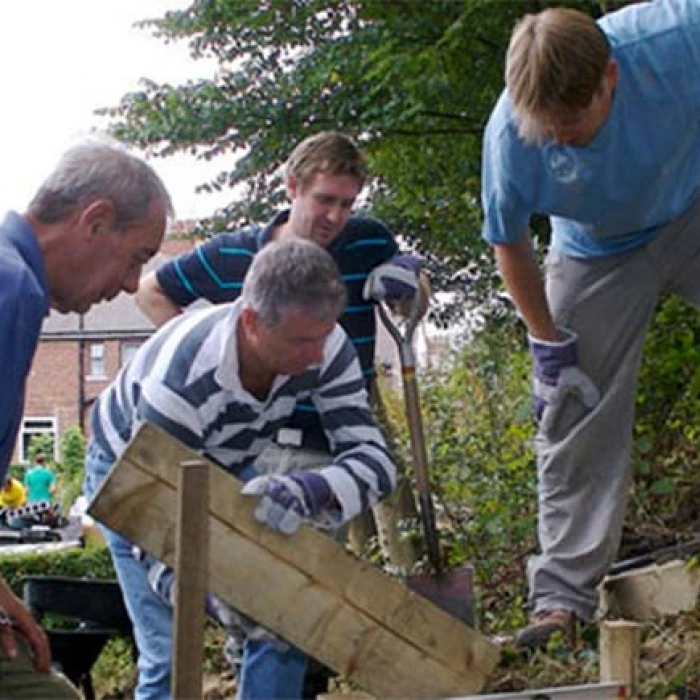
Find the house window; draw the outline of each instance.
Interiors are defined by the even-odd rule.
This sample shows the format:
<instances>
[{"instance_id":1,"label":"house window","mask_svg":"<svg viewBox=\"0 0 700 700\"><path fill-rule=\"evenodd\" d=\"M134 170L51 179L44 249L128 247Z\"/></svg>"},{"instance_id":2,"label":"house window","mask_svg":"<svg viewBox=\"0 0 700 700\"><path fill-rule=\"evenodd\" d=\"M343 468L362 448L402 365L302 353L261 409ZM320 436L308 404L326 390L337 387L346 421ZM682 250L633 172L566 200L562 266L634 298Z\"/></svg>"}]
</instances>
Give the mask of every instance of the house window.
<instances>
[{"instance_id":1,"label":"house window","mask_svg":"<svg viewBox=\"0 0 700 700\"><path fill-rule=\"evenodd\" d=\"M125 341L121 343L121 366L123 366L129 362L135 354L138 349L142 343L139 341Z\"/></svg>"},{"instance_id":2,"label":"house window","mask_svg":"<svg viewBox=\"0 0 700 700\"><path fill-rule=\"evenodd\" d=\"M56 453L57 439L57 422L55 417L31 417L23 419L19 439L19 457L21 462L28 462L29 448L33 437L38 436L48 436L51 440L52 448L47 457L52 457L55 462L57 457Z\"/></svg>"},{"instance_id":3,"label":"house window","mask_svg":"<svg viewBox=\"0 0 700 700\"><path fill-rule=\"evenodd\" d=\"M89 378L94 379L102 379L106 378L105 358L105 348L104 344L101 343L97 344L90 344L89 349Z\"/></svg>"}]
</instances>

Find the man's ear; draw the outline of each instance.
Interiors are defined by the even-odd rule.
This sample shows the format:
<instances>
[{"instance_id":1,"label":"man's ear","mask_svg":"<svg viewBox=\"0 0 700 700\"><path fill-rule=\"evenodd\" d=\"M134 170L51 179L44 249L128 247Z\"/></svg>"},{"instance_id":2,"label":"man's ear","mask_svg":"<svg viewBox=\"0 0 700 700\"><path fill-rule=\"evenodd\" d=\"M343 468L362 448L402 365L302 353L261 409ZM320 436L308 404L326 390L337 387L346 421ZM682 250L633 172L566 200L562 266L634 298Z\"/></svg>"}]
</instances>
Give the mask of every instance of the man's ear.
<instances>
[{"instance_id":1,"label":"man's ear","mask_svg":"<svg viewBox=\"0 0 700 700\"><path fill-rule=\"evenodd\" d=\"M614 59L610 59L606 67L605 72L605 77L608 83L608 85L611 91L615 89L617 81L618 73L618 67L616 62Z\"/></svg>"},{"instance_id":2,"label":"man's ear","mask_svg":"<svg viewBox=\"0 0 700 700\"><path fill-rule=\"evenodd\" d=\"M258 315L255 310L250 307L246 306L241 310L240 317L240 321L245 332L249 335L257 333L257 328L260 321Z\"/></svg>"},{"instance_id":3,"label":"man's ear","mask_svg":"<svg viewBox=\"0 0 700 700\"><path fill-rule=\"evenodd\" d=\"M297 179L294 175L288 174L285 177L285 186L287 195L290 200L294 200L298 193L299 187L299 183Z\"/></svg>"},{"instance_id":4,"label":"man's ear","mask_svg":"<svg viewBox=\"0 0 700 700\"><path fill-rule=\"evenodd\" d=\"M79 217L79 224L92 235L97 235L112 231L115 218L115 205L110 199L102 198L93 201L84 208Z\"/></svg>"}]
</instances>

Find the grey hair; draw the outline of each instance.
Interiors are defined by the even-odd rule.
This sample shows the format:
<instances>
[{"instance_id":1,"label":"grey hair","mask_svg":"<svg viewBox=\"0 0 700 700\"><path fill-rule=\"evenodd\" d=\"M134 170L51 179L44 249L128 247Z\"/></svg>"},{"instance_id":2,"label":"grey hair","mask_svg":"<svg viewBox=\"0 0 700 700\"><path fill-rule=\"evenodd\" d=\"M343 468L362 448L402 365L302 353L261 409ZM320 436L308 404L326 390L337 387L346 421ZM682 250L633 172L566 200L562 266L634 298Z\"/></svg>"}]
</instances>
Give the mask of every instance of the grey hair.
<instances>
[{"instance_id":1,"label":"grey hair","mask_svg":"<svg viewBox=\"0 0 700 700\"><path fill-rule=\"evenodd\" d=\"M292 309L299 310L318 320L337 320L346 305L346 288L335 261L325 249L312 241L296 238L282 241L274 241L268 244L255 257L245 279L242 294L243 303L255 311L266 326L271 327L279 323L285 310Z\"/></svg>"},{"instance_id":2,"label":"grey hair","mask_svg":"<svg viewBox=\"0 0 700 700\"><path fill-rule=\"evenodd\" d=\"M154 199L163 201L168 216L173 217L173 205L164 183L152 167L143 160L129 153L119 143L101 139L92 139L77 145L65 152L54 170L42 184L29 204L28 211L44 224L53 224L63 220L77 207L89 204L98 199L109 199L115 205L115 228L120 229L147 216L149 207Z\"/></svg>"}]
</instances>

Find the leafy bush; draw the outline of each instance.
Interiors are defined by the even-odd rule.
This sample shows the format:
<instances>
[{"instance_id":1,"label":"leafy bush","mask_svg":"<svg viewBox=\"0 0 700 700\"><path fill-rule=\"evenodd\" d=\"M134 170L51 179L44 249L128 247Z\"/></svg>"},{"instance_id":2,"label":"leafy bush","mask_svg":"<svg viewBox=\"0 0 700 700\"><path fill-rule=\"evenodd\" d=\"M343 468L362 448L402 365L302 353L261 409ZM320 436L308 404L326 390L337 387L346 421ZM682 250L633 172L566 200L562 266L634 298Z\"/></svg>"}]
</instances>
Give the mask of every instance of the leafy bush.
<instances>
[{"instance_id":1,"label":"leafy bush","mask_svg":"<svg viewBox=\"0 0 700 700\"><path fill-rule=\"evenodd\" d=\"M676 533L696 529L700 513L700 485L697 478L697 466L700 461L700 316L696 310L675 297L669 297L662 303L648 332L640 374L636 406L637 413L632 454L633 484L628 526L629 533L643 534L648 538L673 539Z\"/></svg>"},{"instance_id":2,"label":"leafy bush","mask_svg":"<svg viewBox=\"0 0 700 700\"><path fill-rule=\"evenodd\" d=\"M438 513L442 542L452 565L469 562L475 566L477 582L481 585L482 618L495 628L521 624L521 604L524 591L524 560L535 548L536 470L531 444L534 428L531 416L529 383L530 360L522 345L520 334L509 325L499 325L480 335L442 363L439 370L426 372L419 380L431 485L440 502ZM410 442L400 394L385 391L388 415L397 428L397 443L393 448L411 465Z\"/></svg>"},{"instance_id":3,"label":"leafy bush","mask_svg":"<svg viewBox=\"0 0 700 700\"><path fill-rule=\"evenodd\" d=\"M54 552L28 553L4 555L0 557L0 573L17 595L22 596L22 585L24 577L34 575L44 575L74 577L79 577L93 579L113 579L115 575L109 552L106 547L96 547L92 548L79 548Z\"/></svg>"},{"instance_id":4,"label":"leafy bush","mask_svg":"<svg viewBox=\"0 0 700 700\"><path fill-rule=\"evenodd\" d=\"M59 468L62 484L62 495L61 502L64 512L67 512L77 497L81 493L84 472L85 454L85 438L78 426L71 426L66 430L61 439L61 461Z\"/></svg>"},{"instance_id":5,"label":"leafy bush","mask_svg":"<svg viewBox=\"0 0 700 700\"><path fill-rule=\"evenodd\" d=\"M27 458L30 464L35 464L38 453L43 453L49 465L52 462L54 454L54 439L52 434L36 434L31 437L27 450Z\"/></svg>"}]
</instances>

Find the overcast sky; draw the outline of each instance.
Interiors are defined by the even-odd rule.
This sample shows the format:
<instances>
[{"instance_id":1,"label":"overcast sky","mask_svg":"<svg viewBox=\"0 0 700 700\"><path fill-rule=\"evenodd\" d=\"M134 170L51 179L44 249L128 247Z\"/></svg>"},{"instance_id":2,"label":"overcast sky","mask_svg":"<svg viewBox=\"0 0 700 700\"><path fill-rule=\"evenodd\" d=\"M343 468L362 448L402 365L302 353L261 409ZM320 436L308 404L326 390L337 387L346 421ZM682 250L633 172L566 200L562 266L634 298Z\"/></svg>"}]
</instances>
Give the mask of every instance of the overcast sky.
<instances>
[{"instance_id":1,"label":"overcast sky","mask_svg":"<svg viewBox=\"0 0 700 700\"><path fill-rule=\"evenodd\" d=\"M93 128L104 126L105 122L93 113L96 108L116 105L124 93L138 88L141 77L178 83L192 77L212 75L212 68L191 60L185 44L168 44L133 26L135 21L162 16L168 10L188 6L188 0L6 0L0 3L0 82L2 88L2 106L0 113L0 215L9 209L22 211L37 186L54 165L61 152ZM215 165L198 163L191 158L179 157L150 161L163 178L172 195L178 218L204 217L226 201L224 196L196 194L193 188L220 169Z\"/></svg>"}]
</instances>

